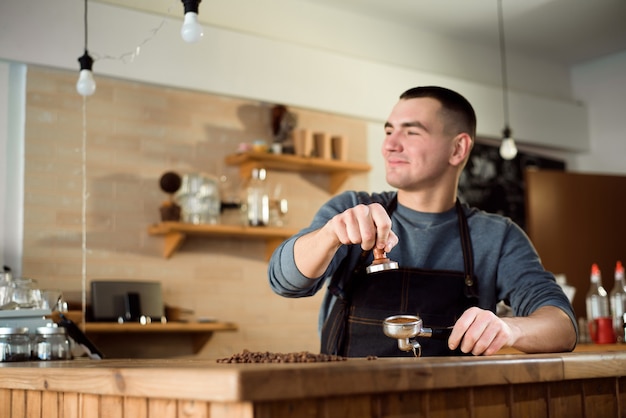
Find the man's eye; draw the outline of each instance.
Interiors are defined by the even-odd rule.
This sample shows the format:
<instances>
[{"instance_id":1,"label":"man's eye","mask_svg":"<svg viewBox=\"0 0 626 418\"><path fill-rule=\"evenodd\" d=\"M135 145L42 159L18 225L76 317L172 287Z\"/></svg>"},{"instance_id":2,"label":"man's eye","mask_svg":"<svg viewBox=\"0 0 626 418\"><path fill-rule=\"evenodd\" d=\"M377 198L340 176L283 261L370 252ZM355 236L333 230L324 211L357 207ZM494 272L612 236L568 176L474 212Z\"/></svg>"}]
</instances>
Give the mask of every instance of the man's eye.
<instances>
[{"instance_id":1,"label":"man's eye","mask_svg":"<svg viewBox=\"0 0 626 418\"><path fill-rule=\"evenodd\" d=\"M407 134L410 135L419 135L419 132L415 131L407 131Z\"/></svg>"}]
</instances>

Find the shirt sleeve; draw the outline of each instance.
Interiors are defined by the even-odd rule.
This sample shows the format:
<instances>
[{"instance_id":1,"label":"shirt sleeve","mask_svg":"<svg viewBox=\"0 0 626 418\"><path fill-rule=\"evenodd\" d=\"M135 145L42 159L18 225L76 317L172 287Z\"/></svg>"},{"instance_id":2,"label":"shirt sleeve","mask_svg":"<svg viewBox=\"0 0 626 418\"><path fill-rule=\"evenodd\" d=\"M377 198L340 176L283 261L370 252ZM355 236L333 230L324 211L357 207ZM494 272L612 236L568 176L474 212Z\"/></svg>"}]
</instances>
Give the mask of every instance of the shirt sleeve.
<instances>
[{"instance_id":1,"label":"shirt sleeve","mask_svg":"<svg viewBox=\"0 0 626 418\"><path fill-rule=\"evenodd\" d=\"M334 197L320 208L309 226L286 240L275 250L270 259L268 267L268 276L271 290L280 295L287 297L303 297L315 295L324 285L326 279L332 275L348 252L347 246L341 246L325 272L320 277L311 279L303 275L296 266L294 256L294 243L301 236L314 231L325 225L331 218L349 208L358 204L357 194L353 192L345 192Z\"/></svg>"},{"instance_id":2,"label":"shirt sleeve","mask_svg":"<svg viewBox=\"0 0 626 418\"><path fill-rule=\"evenodd\" d=\"M577 322L573 308L567 297L561 288L556 282L554 275L543 267L539 256L527 235L515 224L511 222L506 231L506 235L501 250L497 273L498 277L498 290L502 299L511 306L516 316L527 316L543 306L554 306L560 308L570 317L575 329L577 329Z\"/></svg>"}]
</instances>

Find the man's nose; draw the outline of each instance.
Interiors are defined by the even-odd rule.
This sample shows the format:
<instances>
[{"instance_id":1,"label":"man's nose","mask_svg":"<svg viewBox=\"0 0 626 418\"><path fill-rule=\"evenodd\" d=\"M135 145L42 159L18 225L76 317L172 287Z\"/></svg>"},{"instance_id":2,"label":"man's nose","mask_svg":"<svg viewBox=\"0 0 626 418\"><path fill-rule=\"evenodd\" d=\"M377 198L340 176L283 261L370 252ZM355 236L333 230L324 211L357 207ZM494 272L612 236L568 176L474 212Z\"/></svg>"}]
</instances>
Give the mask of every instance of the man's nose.
<instances>
[{"instance_id":1,"label":"man's nose","mask_svg":"<svg viewBox=\"0 0 626 418\"><path fill-rule=\"evenodd\" d=\"M401 148L401 144L398 133L393 132L392 133L386 134L383 144L383 148L386 150L397 150Z\"/></svg>"}]
</instances>

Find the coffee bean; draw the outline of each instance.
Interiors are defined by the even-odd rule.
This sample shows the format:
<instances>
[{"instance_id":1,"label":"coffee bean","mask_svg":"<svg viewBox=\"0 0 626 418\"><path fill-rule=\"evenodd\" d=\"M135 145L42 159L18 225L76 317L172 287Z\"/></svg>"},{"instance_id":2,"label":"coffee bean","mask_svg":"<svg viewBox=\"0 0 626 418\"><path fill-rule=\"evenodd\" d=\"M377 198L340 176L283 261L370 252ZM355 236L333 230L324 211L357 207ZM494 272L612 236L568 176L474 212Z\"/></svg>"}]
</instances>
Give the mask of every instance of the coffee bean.
<instances>
[{"instance_id":1,"label":"coffee bean","mask_svg":"<svg viewBox=\"0 0 626 418\"><path fill-rule=\"evenodd\" d=\"M253 352L245 349L240 353L235 354L227 358L218 359L217 363L303 363L324 362L343 361L348 360L344 357L324 354L314 354L306 351L294 353Z\"/></svg>"}]
</instances>

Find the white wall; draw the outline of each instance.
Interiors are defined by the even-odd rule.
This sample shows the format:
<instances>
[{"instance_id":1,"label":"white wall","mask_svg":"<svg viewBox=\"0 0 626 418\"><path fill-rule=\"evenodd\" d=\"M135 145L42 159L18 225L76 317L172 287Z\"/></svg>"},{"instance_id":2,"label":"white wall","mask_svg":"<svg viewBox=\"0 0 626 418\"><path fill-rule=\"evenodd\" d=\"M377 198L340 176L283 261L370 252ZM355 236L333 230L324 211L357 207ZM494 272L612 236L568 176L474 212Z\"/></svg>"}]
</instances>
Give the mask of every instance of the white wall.
<instances>
[{"instance_id":1,"label":"white wall","mask_svg":"<svg viewBox=\"0 0 626 418\"><path fill-rule=\"evenodd\" d=\"M375 166L371 176L373 189L381 189L381 169L378 153L382 130L380 126L399 93L410 86L434 83L457 89L473 102L479 116L479 135L498 138L502 130L501 94L499 87L497 49L456 43L392 24L346 14L332 14L322 7L286 0L215 0L202 3L201 13L211 17L215 26L205 26L205 39L199 44L187 45L179 38L180 10L167 17L152 15L110 5L90 2L89 50L97 60L94 67L96 77L104 75L176 87L194 89L351 115L371 121L368 138L369 160ZM512 72L509 83L517 90L511 95L511 123L516 137L531 150L547 145L546 153L566 159L571 170L624 173L626 168L622 161L625 145L623 139L626 75L626 55L620 54L574 68L571 89L569 71L553 64L510 54ZM0 58L13 62L58 67L78 72L77 58L83 50L82 1L77 0L0 1ZM7 105L8 90L22 88L8 79L8 68L20 68L0 64L0 123L17 109ZM24 135L17 129L0 129L0 147L11 145L17 154ZM0 184L5 184L14 174L5 166L0 172ZM121 59L124 54L132 53L139 44L141 49L132 61ZM161 29L153 36L150 32L161 25ZM5 211L7 199L0 206Z\"/></svg>"},{"instance_id":2,"label":"white wall","mask_svg":"<svg viewBox=\"0 0 626 418\"><path fill-rule=\"evenodd\" d=\"M23 197L24 143L15 139L24 137L24 123L26 66L22 64L8 63L0 61L0 266L9 265L18 276L21 271L21 254L23 231Z\"/></svg>"},{"instance_id":3,"label":"white wall","mask_svg":"<svg viewBox=\"0 0 626 418\"><path fill-rule=\"evenodd\" d=\"M449 62L442 59L445 49L433 48L432 55L444 68L438 73L383 62L368 48L360 48L356 55L344 54L339 46L306 45L303 39L293 43L289 38L264 37L215 27L205 27L205 39L197 44L184 44L179 35L180 19L150 15L123 8L92 2L90 6L89 49L94 58L119 57L142 43L154 28L166 21L156 36L142 46L140 53L131 64L118 59L98 59L94 66L94 73L129 79L306 107L378 121L384 120L397 97L406 88L422 84L438 84L448 86L464 94L474 105L479 116L478 131L483 136L500 137L503 123L501 93L497 86L465 78L450 76ZM75 0L30 0L26 2L0 2L0 58L70 69L78 72L77 57L82 54L82 2ZM578 151L587 149L586 109L577 102L522 92L513 92L511 96L511 123L517 138L522 142ZM383 35L391 39L394 27L370 21L363 27L354 24L361 21L355 17L343 16L343 25L325 9L312 9L320 32L330 22L337 22L330 27L350 27L370 40L379 26ZM413 60L427 56L430 51L415 52L421 42L410 37L405 27L397 26L397 41L393 48L395 57L402 51ZM285 14L263 16L276 19L276 27L284 27ZM307 18L294 13L293 26ZM545 68L528 60L523 67ZM553 84L562 84L563 75L560 71ZM476 68L485 62L478 59L469 67ZM436 48L447 43L430 41ZM546 71L544 80L555 74ZM463 73L462 67L455 67L456 73ZM254 0L238 2L239 7ZM313 38L309 27L307 40ZM345 36L335 42L341 44Z\"/></svg>"},{"instance_id":4,"label":"white wall","mask_svg":"<svg viewBox=\"0 0 626 418\"><path fill-rule=\"evenodd\" d=\"M589 135L590 139L590 152L577 154L573 160L572 168L578 171L620 174L626 173L626 51L573 68L572 75L575 96L588 104Z\"/></svg>"}]
</instances>

